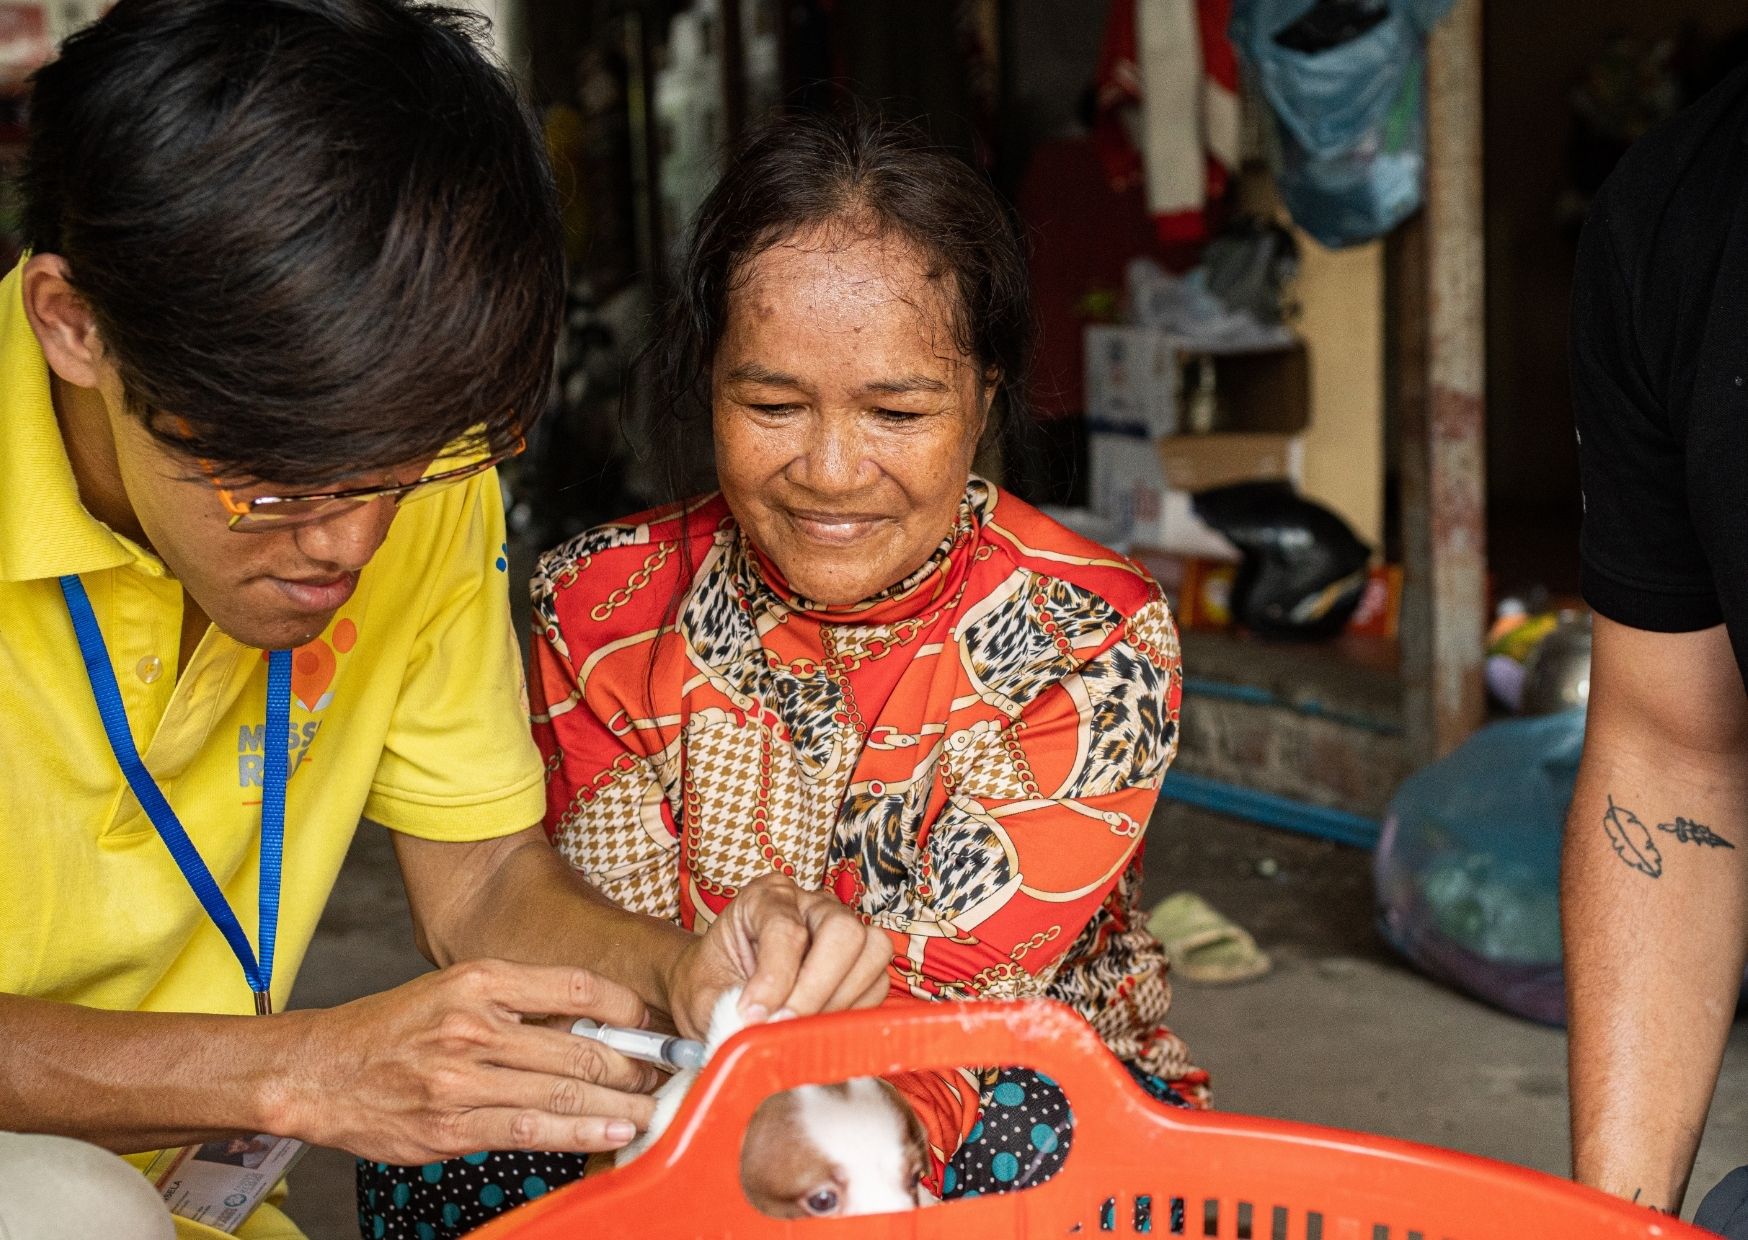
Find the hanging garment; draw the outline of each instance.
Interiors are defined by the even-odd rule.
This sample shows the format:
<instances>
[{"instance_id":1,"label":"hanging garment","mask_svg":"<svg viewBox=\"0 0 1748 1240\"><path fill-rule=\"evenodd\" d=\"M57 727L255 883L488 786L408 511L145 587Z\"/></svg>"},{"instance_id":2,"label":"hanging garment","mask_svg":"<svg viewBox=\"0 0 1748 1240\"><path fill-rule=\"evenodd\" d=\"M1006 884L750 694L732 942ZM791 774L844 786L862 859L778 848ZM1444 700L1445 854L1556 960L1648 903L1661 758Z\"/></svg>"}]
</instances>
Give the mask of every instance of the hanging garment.
<instances>
[{"instance_id":1,"label":"hanging garment","mask_svg":"<svg viewBox=\"0 0 1748 1240\"><path fill-rule=\"evenodd\" d=\"M1141 182L1162 243L1202 242L1210 235L1209 208L1219 201L1240 161L1241 131L1236 54L1226 34L1233 0L1115 0L1110 11L1097 78L1098 116L1095 135L1112 187L1119 190Z\"/></svg>"}]
</instances>

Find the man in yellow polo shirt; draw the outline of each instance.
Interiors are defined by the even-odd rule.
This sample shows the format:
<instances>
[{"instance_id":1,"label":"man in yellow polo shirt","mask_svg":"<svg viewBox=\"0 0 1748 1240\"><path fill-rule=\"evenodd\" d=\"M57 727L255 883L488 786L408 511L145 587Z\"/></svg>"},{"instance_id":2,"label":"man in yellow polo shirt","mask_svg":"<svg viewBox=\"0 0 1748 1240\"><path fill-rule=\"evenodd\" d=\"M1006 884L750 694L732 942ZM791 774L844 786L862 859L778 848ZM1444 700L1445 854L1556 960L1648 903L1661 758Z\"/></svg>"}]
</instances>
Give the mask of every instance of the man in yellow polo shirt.
<instances>
[{"instance_id":1,"label":"man in yellow polo shirt","mask_svg":"<svg viewBox=\"0 0 1748 1240\"><path fill-rule=\"evenodd\" d=\"M0 1129L0 1233L28 1237L154 1235L134 1179L70 1137L128 1155L178 1211L177 1236L297 1237L276 1204L253 1205L304 1141L407 1164L489 1149L601 1150L623 1145L649 1117L654 1072L524 1015L582 1016L635 1025L741 982L769 1010L817 1011L799 981L867 976L881 990L876 935L801 893L745 900L698 939L592 898L543 839L543 770L528 734L506 595L505 531L493 465L515 451L545 397L563 292L557 214L537 135L504 74L481 57L464 18L391 0L122 0L35 79L26 196L30 255L0 286ZM391 829L421 943L438 972L335 1010L280 1012L361 814Z\"/></svg>"}]
</instances>

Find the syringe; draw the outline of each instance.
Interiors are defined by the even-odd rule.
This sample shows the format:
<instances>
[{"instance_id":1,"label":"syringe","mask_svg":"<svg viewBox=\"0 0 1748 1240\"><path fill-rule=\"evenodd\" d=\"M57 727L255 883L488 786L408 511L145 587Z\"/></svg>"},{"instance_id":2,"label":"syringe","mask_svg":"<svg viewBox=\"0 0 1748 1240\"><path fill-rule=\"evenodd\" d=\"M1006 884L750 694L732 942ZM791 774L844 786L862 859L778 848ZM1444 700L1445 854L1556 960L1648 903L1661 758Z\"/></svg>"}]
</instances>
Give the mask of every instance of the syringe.
<instances>
[{"instance_id":1,"label":"syringe","mask_svg":"<svg viewBox=\"0 0 1748 1240\"><path fill-rule=\"evenodd\" d=\"M593 1039L627 1057L638 1061L684 1069L701 1067L705 1059L705 1047L702 1042L642 1029L636 1029L603 1024L588 1018L580 1018L573 1023L570 1033Z\"/></svg>"}]
</instances>

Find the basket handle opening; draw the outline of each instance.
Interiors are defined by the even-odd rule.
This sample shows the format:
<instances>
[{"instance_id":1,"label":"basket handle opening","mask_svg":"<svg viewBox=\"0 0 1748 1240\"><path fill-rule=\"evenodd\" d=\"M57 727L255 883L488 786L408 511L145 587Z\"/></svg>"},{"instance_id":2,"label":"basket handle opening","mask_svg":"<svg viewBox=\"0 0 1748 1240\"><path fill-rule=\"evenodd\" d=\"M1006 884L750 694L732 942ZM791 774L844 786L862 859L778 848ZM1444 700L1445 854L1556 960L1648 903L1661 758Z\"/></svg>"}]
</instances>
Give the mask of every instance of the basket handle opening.
<instances>
[{"instance_id":1,"label":"basket handle opening","mask_svg":"<svg viewBox=\"0 0 1748 1240\"><path fill-rule=\"evenodd\" d=\"M1052 1184L1067 1180L1092 1182L1098 1170L1074 1149L1099 1130L1110 1140L1135 1123L1137 1111L1156 1112L1161 1106L1149 1099L1081 1017L1057 1003L1037 1000L999 1003L904 1005L755 1027L730 1038L705 1069L667 1131L645 1154L614 1176L682 1184L722 1204L723 1216L768 1221L746 1197L739 1178L742 1142L756 1111L768 1099L798 1087L925 1070L953 1070L970 1064L1033 1069L1063 1090L1073 1116L1074 1139ZM1036 1184L1002 1195L1020 1199L1047 1186Z\"/></svg>"}]
</instances>

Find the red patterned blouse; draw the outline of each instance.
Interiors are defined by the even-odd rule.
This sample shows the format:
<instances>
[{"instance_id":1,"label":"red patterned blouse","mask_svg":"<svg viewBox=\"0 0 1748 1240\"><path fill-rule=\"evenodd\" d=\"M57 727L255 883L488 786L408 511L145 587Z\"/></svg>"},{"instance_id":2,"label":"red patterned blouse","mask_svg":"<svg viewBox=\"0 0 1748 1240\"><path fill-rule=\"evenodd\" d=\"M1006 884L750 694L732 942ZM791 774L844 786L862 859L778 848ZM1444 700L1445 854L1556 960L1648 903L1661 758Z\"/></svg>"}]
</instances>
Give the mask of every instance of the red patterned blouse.
<instances>
[{"instance_id":1,"label":"red patterned blouse","mask_svg":"<svg viewBox=\"0 0 1748 1240\"><path fill-rule=\"evenodd\" d=\"M824 607L793 596L717 495L590 530L543 557L534 581L535 637L531 674L535 735L548 762L548 832L557 848L596 888L625 907L701 931L745 882L776 869L810 889L826 888L893 939L892 996L902 999L1050 996L1079 1009L1121 1059L1173 1081L1192 1102L1205 1102L1207 1081L1163 1022L1170 999L1164 955L1137 911L1143 833L1176 745L1181 676L1176 630L1158 586L1139 569L974 476L953 531L911 578L854 607ZM949 1159L978 1117L976 1076L930 1073L895 1080L923 1118L939 1160Z\"/></svg>"}]
</instances>

